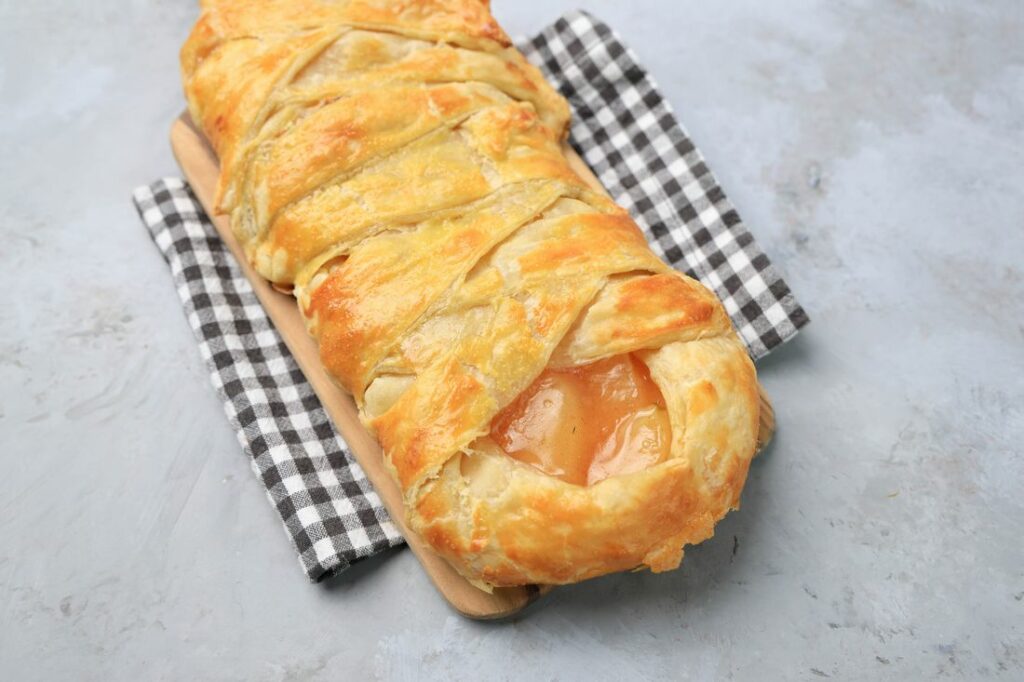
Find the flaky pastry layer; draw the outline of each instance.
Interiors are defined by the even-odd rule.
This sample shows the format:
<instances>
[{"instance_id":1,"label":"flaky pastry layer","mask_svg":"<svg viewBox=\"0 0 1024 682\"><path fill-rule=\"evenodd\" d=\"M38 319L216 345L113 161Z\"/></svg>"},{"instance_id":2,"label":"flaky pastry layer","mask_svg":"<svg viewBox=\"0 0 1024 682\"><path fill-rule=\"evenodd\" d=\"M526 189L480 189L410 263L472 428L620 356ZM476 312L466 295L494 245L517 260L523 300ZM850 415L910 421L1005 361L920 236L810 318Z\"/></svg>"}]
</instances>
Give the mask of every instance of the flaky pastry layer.
<instances>
[{"instance_id":1,"label":"flaky pastry layer","mask_svg":"<svg viewBox=\"0 0 1024 682\"><path fill-rule=\"evenodd\" d=\"M736 507L756 441L759 406L755 371L718 300L699 283L673 270L652 253L638 227L623 209L591 189L573 172L562 151L569 106L513 48L482 0L210 0L182 51L182 72L190 111L221 159L218 202L258 273L280 286L292 286L327 371L354 396L364 423L377 437L404 496L407 523L469 579L483 586L565 583L642 566L661 571L678 566L684 545L704 541L727 510ZM665 400L672 431L668 459L647 469L581 487L553 477L498 452L473 446L498 414L546 368L579 366L630 352L646 363Z\"/></svg>"}]
</instances>

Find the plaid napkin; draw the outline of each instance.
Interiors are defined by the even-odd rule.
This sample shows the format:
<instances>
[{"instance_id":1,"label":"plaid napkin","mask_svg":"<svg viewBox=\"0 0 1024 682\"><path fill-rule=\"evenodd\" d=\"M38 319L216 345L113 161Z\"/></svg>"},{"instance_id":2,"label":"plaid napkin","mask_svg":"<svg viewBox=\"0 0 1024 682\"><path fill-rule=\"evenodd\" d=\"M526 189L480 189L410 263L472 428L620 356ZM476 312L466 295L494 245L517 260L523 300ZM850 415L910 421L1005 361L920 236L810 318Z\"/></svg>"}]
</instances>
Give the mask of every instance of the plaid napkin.
<instances>
[{"instance_id":1,"label":"plaid napkin","mask_svg":"<svg viewBox=\"0 0 1024 682\"><path fill-rule=\"evenodd\" d=\"M404 542L375 492L354 459L260 303L251 286L187 185L180 179L169 178L134 190L134 201L147 228L170 267L179 296L229 420L253 468L282 520L308 577L316 583L347 568L353 562Z\"/></svg>"},{"instance_id":2,"label":"plaid napkin","mask_svg":"<svg viewBox=\"0 0 1024 682\"><path fill-rule=\"evenodd\" d=\"M654 250L671 264L704 283L719 296L752 357L759 358L794 335L809 320L774 267L747 230L700 154L676 119L671 108L632 52L606 24L579 10L568 14L519 47L569 101L574 113L570 141L618 203L627 209L645 230Z\"/></svg>"},{"instance_id":3,"label":"plaid napkin","mask_svg":"<svg viewBox=\"0 0 1024 682\"><path fill-rule=\"evenodd\" d=\"M181 179L164 179L135 190L133 198L143 220L170 267L182 304L230 421L298 553L303 570L313 582L332 576L360 559L401 543L401 536L263 310L251 288L187 185ZM575 112L570 140L619 203L628 208L646 231L655 250L669 262L705 283L719 295L753 358L761 357L794 335L809 319L744 226L709 169L636 57L606 25L584 13L575 11L519 46L569 100Z\"/></svg>"}]
</instances>

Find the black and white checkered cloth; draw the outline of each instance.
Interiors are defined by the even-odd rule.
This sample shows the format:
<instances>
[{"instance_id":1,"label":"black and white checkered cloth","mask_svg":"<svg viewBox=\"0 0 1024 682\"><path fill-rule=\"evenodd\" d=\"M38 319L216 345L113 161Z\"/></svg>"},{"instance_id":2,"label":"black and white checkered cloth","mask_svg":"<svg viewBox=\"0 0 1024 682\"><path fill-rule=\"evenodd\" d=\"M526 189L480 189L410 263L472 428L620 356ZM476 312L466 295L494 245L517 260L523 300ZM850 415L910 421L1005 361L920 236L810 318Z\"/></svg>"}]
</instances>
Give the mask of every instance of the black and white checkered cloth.
<instances>
[{"instance_id":1,"label":"black and white checkered cloth","mask_svg":"<svg viewBox=\"0 0 1024 682\"><path fill-rule=\"evenodd\" d=\"M309 578L317 582L343 570L356 561L403 542L400 535L267 316L251 288L187 185L181 179L164 179L135 190L134 201L143 220L170 267L181 300L231 424L283 522ZM520 42L523 50L570 101L574 111L572 142L618 202L631 210L657 251L669 262L701 280L718 294L754 358L761 357L796 333L808 318L742 223L700 155L633 54L606 25L579 11L565 16L533 39Z\"/></svg>"},{"instance_id":2,"label":"black and white checkered cloth","mask_svg":"<svg viewBox=\"0 0 1024 682\"><path fill-rule=\"evenodd\" d=\"M320 402L263 309L250 284L210 222L198 200L183 180L170 178L134 190L134 200L142 218L171 269L177 291L231 425L286 527L309 579L317 582L347 568L352 562L404 542L365 475L334 428Z\"/></svg>"},{"instance_id":3,"label":"black and white checkered cloth","mask_svg":"<svg viewBox=\"0 0 1024 682\"><path fill-rule=\"evenodd\" d=\"M649 74L639 64L636 56L607 25L583 12L571 12L520 46L524 53L569 100L574 114L570 141L619 204L628 209L646 231L654 250L670 263L704 283L719 296L753 358L759 358L795 334L809 320L788 287L746 229L695 145L683 130Z\"/></svg>"}]
</instances>

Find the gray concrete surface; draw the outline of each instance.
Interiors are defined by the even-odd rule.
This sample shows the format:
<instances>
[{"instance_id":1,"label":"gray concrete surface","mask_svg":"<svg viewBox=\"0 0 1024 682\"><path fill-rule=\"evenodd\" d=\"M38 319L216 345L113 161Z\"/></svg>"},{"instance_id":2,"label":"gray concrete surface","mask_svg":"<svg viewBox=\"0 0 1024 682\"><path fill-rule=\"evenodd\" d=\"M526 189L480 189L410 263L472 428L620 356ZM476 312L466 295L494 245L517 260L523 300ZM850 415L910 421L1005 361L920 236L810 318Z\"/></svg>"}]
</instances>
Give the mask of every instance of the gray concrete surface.
<instances>
[{"instance_id":1,"label":"gray concrete surface","mask_svg":"<svg viewBox=\"0 0 1024 682\"><path fill-rule=\"evenodd\" d=\"M730 3L494 0L495 11L512 33L532 32L579 3L616 26L651 69L755 233L783 270L815 321L800 339L760 365L762 379L776 402L781 430L773 447L752 469L742 511L728 517L713 540L689 551L683 570L671 574L614 576L558 591L511 623L469 623L448 610L406 550L368 561L327 585L308 585L218 406L160 258L129 205L131 187L177 171L166 142L168 124L181 109L175 54L196 12L192 2L3 0L0 4L0 288L8 294L0 308L0 662L4 679L222 679L273 680L380 679L955 679L1024 679L1024 456L1024 5L1018 2L744 0Z\"/></svg>"}]
</instances>

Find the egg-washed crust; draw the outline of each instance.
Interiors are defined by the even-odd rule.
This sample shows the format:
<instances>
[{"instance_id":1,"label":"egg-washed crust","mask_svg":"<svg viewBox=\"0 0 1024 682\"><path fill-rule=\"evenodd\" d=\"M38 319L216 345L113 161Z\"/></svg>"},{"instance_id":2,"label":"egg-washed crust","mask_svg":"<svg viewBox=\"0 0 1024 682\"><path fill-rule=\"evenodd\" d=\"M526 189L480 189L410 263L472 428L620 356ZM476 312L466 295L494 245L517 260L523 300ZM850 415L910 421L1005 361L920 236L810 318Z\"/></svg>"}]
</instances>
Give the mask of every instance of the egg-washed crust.
<instances>
[{"instance_id":1,"label":"egg-washed crust","mask_svg":"<svg viewBox=\"0 0 1024 682\"><path fill-rule=\"evenodd\" d=\"M376 435L403 493L408 524L467 577L483 587L565 583L639 566L665 571L679 564L684 546L709 538L716 522L737 504L756 442L759 404L755 372L720 303L704 286L670 268L652 253L640 230L624 210L589 188L571 169L560 146L568 124L568 105L510 45L482 0L219 0L207 3L180 56L191 117L200 124L222 162L218 201L258 273L279 285L291 285L330 375L354 396L364 424ZM630 352L646 363L665 400L672 431L669 457L651 468L582 487L568 483L479 444L494 417L548 367L573 367Z\"/></svg>"}]
</instances>

